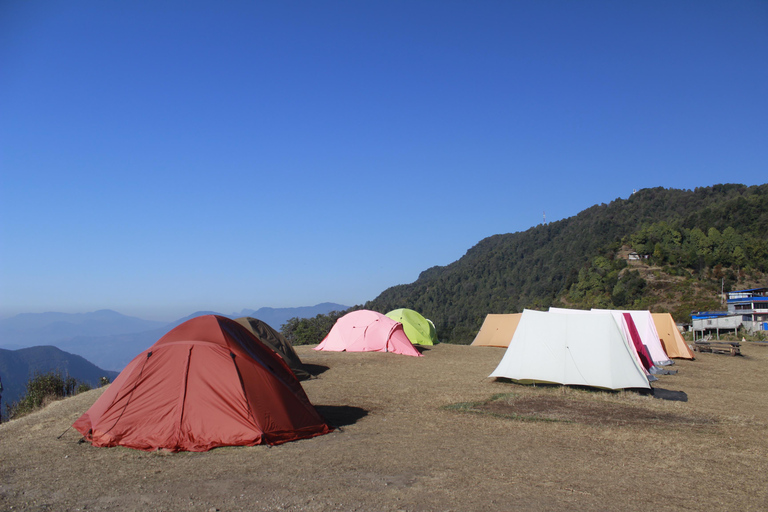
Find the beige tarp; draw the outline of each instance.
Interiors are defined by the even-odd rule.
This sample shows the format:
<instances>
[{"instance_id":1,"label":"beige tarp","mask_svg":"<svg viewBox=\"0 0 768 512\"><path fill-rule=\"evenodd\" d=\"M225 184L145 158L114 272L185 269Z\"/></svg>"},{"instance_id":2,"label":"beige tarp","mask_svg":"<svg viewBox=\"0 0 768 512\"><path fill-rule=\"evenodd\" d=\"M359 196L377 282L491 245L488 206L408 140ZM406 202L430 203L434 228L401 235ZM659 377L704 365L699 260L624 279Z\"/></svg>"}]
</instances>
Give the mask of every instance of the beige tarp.
<instances>
[{"instance_id":1,"label":"beige tarp","mask_svg":"<svg viewBox=\"0 0 768 512\"><path fill-rule=\"evenodd\" d=\"M520 320L522 313L516 313L514 314L488 314L483 323L480 330L471 345L478 346L508 347Z\"/></svg>"},{"instance_id":2,"label":"beige tarp","mask_svg":"<svg viewBox=\"0 0 768 512\"><path fill-rule=\"evenodd\" d=\"M658 335L668 356L671 358L694 359L694 355L682 337L673 319L669 313L652 313L653 320L655 324Z\"/></svg>"}]
</instances>

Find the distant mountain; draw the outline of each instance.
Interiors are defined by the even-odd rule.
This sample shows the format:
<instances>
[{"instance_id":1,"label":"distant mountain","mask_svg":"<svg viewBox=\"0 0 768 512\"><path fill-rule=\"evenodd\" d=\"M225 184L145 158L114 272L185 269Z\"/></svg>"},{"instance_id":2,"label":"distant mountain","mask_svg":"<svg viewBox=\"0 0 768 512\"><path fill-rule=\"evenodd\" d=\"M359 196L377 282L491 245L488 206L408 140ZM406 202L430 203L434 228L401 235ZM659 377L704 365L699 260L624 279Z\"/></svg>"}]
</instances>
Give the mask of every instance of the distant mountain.
<instances>
[{"instance_id":1,"label":"distant mountain","mask_svg":"<svg viewBox=\"0 0 768 512\"><path fill-rule=\"evenodd\" d=\"M157 329L135 333L98 336L79 336L57 342L57 346L66 351L85 357L99 367L117 371L121 370L138 354L152 345L176 325L172 325Z\"/></svg>"},{"instance_id":2,"label":"distant mountain","mask_svg":"<svg viewBox=\"0 0 768 512\"><path fill-rule=\"evenodd\" d=\"M161 327L150 330L121 334L94 336L77 336L57 342L57 346L72 353L83 355L99 367L120 371L139 353L148 348L169 331L175 327L194 317L208 315L231 316L212 311L199 311L172 322L163 324Z\"/></svg>"},{"instance_id":3,"label":"distant mountain","mask_svg":"<svg viewBox=\"0 0 768 512\"><path fill-rule=\"evenodd\" d=\"M252 310L244 309L234 318L248 316L256 318L268 324L278 331L283 325L292 318L312 318L320 314L327 314L333 311L343 311L349 309L349 306L342 305L334 303L322 303L314 306L289 308L277 308L263 307L257 310Z\"/></svg>"},{"instance_id":4,"label":"distant mountain","mask_svg":"<svg viewBox=\"0 0 768 512\"><path fill-rule=\"evenodd\" d=\"M0 377L4 388L2 393L3 413L6 405L11 404L25 394L27 381L37 373L44 373L54 370L58 370L64 375L74 377L79 382L89 383L93 387L98 387L100 377L108 377L111 381L117 376L118 372L103 370L80 356L66 352L52 346L36 346L17 350L0 349Z\"/></svg>"},{"instance_id":5,"label":"distant mountain","mask_svg":"<svg viewBox=\"0 0 768 512\"><path fill-rule=\"evenodd\" d=\"M57 345L60 341L79 336L94 336L119 335L156 329L165 326L166 322L151 321L125 315L109 310L101 310L89 313L73 314L51 312L47 313L31 313L21 314L0 321L0 346L7 349L27 347L41 345Z\"/></svg>"},{"instance_id":6,"label":"distant mountain","mask_svg":"<svg viewBox=\"0 0 768 512\"><path fill-rule=\"evenodd\" d=\"M224 314L212 311L199 311L157 328L138 332L108 334L95 336L77 336L57 341L55 345L63 350L86 357L90 361L100 367L112 370L121 370L139 353L149 347L156 341L173 328L190 319L202 315L213 314L233 318L244 316L252 316L261 320L279 330L281 325L292 317L310 318L320 314L326 314L335 310L343 310L349 307L331 303L324 303L314 306L290 308L262 308L258 310L244 309L240 313Z\"/></svg>"},{"instance_id":7,"label":"distant mountain","mask_svg":"<svg viewBox=\"0 0 768 512\"><path fill-rule=\"evenodd\" d=\"M209 315L213 315L222 316L230 318L234 318L233 315L225 314L219 312L211 311L198 311L191 314L170 323L165 326L166 331L167 331L193 318L200 316Z\"/></svg>"},{"instance_id":8,"label":"distant mountain","mask_svg":"<svg viewBox=\"0 0 768 512\"><path fill-rule=\"evenodd\" d=\"M753 186L727 184L686 190L655 188L639 190L628 198L593 206L570 218L533 227L524 232L495 235L482 240L458 260L446 266L433 267L422 272L415 282L389 288L364 306L383 313L401 307L416 309L435 323L439 340L457 343L470 343L487 314L520 312L523 308L544 309L552 305L588 306L592 304L610 307L637 305L654 308L660 299L651 299L648 291L659 285L657 275L671 275L662 294L685 298L684 307L709 307L707 300L690 301L688 290L725 286L748 286L768 271L768 184ZM619 259L623 246L649 257L646 261L657 267L645 276ZM674 311L677 306L670 304L664 308Z\"/></svg>"}]
</instances>

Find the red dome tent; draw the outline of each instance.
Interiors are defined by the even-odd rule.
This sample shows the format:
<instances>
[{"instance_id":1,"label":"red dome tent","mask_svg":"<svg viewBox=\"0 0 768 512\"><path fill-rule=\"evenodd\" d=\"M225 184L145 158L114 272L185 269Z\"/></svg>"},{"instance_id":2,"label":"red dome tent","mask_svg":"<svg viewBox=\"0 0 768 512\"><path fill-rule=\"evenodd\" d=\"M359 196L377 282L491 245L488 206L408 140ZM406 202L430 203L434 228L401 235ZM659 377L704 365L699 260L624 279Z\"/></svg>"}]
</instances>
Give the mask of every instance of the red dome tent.
<instances>
[{"instance_id":1,"label":"red dome tent","mask_svg":"<svg viewBox=\"0 0 768 512\"><path fill-rule=\"evenodd\" d=\"M124 446L142 450L205 451L219 446L274 444L325 434L332 430L323 420L309 401L301 385L282 359L238 323L222 316L206 315L194 318L174 328L130 363L95 403L72 425L95 446Z\"/></svg>"}]
</instances>

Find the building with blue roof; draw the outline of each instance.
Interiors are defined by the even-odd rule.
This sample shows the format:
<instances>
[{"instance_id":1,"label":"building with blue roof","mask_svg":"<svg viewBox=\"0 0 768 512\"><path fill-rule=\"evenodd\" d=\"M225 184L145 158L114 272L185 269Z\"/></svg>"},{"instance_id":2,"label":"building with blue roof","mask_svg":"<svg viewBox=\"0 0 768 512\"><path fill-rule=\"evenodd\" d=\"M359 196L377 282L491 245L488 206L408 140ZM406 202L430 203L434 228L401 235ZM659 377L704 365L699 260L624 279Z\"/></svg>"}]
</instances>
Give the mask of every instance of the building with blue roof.
<instances>
[{"instance_id":1,"label":"building with blue roof","mask_svg":"<svg viewBox=\"0 0 768 512\"><path fill-rule=\"evenodd\" d=\"M738 328L743 328L750 332L759 331L768 331L768 288L756 288L726 292L727 311L701 311L692 313L692 329L695 341L698 332L703 339L707 334L716 335L717 340L722 332L737 332Z\"/></svg>"},{"instance_id":2,"label":"building with blue roof","mask_svg":"<svg viewBox=\"0 0 768 512\"><path fill-rule=\"evenodd\" d=\"M733 315L740 315L744 323L744 327L751 331L760 330L768 330L768 288L755 288L753 289L741 290L733 291L726 293L726 297L728 310L728 314Z\"/></svg>"}]
</instances>

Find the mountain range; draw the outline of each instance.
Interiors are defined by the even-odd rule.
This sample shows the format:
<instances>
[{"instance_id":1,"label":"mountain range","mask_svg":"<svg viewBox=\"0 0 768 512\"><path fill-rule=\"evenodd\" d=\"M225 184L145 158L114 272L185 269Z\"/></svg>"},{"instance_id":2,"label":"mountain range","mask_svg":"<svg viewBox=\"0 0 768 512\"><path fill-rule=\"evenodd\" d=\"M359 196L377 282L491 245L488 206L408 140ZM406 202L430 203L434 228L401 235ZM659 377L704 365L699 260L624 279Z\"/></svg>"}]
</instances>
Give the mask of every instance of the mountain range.
<instances>
[{"instance_id":1,"label":"mountain range","mask_svg":"<svg viewBox=\"0 0 768 512\"><path fill-rule=\"evenodd\" d=\"M38 345L54 345L59 341L77 336L95 336L118 335L156 329L166 326L167 322L152 321L124 315L111 310L99 310L94 312L73 314L53 312L43 313L23 313L10 318L0 320L0 346L7 349L28 347Z\"/></svg>"},{"instance_id":2,"label":"mountain range","mask_svg":"<svg viewBox=\"0 0 768 512\"><path fill-rule=\"evenodd\" d=\"M348 306L332 303L324 303L313 306L289 308L277 308L243 309L239 313L223 314L211 311L199 311L170 323L145 320L109 310L78 314L54 313L21 314L0 321L0 348L8 350L43 345L51 345L67 352L81 356L101 368L119 371L137 354L150 346L172 328L193 317L205 314L216 314L232 318L247 316L255 317L278 329L288 320L295 317L309 317L337 310L346 310Z\"/></svg>"}]
</instances>

